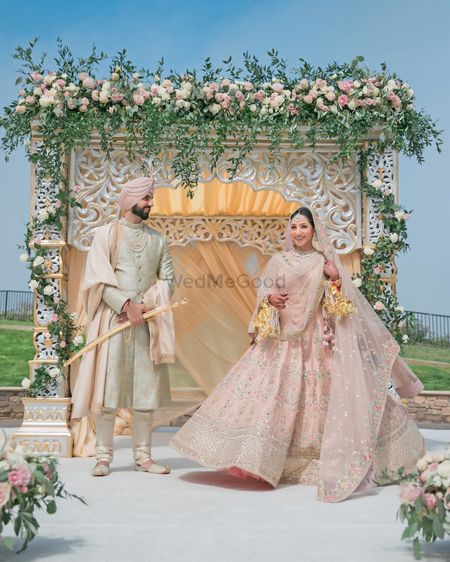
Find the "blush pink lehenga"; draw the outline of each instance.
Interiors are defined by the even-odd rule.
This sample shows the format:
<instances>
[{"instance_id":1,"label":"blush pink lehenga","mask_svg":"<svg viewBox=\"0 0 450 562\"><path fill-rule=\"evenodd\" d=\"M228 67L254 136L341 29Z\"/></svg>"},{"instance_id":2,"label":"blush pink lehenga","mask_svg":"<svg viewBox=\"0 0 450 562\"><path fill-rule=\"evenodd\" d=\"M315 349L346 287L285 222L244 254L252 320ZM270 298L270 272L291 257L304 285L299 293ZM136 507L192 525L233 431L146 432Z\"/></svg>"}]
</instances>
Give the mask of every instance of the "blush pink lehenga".
<instances>
[{"instance_id":1,"label":"blush pink lehenga","mask_svg":"<svg viewBox=\"0 0 450 562\"><path fill-rule=\"evenodd\" d=\"M382 484L397 479L399 468L410 472L424 451L422 436L402 405L387 393L391 379L401 396L412 396L421 390L421 384L398 355L399 347L358 290L354 288L328 241L319 220L315 218L319 249L306 252L289 249L271 257L261 277L256 310L251 325L265 303L267 294L280 291L289 293L288 305L281 311L270 310L279 324L279 333L274 337L266 337L251 346L192 417L170 441L178 451L205 466L227 471L237 477L262 479L275 487L280 482L318 485L318 499L333 502L344 499L369 479ZM333 322L323 311L324 287L323 267L325 258L334 260L341 274L342 290L352 300L355 310L349 318Z\"/></svg>"}]
</instances>

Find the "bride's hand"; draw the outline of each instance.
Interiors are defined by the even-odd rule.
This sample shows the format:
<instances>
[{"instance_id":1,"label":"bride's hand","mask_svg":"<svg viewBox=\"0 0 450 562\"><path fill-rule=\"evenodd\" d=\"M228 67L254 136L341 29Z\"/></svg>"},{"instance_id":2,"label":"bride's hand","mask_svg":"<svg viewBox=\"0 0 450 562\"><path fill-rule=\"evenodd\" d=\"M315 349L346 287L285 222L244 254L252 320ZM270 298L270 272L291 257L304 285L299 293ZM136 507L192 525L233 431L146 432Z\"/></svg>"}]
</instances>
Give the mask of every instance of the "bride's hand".
<instances>
[{"instance_id":1,"label":"bride's hand","mask_svg":"<svg viewBox=\"0 0 450 562\"><path fill-rule=\"evenodd\" d=\"M269 295L268 300L269 304L280 310L284 309L286 305L286 301L288 300L288 294L286 293L275 293L277 294L273 294Z\"/></svg>"},{"instance_id":2,"label":"bride's hand","mask_svg":"<svg viewBox=\"0 0 450 562\"><path fill-rule=\"evenodd\" d=\"M328 276L331 281L335 281L336 280L340 277L339 272L333 261L329 260L327 260L324 265L324 272L326 276Z\"/></svg>"}]
</instances>

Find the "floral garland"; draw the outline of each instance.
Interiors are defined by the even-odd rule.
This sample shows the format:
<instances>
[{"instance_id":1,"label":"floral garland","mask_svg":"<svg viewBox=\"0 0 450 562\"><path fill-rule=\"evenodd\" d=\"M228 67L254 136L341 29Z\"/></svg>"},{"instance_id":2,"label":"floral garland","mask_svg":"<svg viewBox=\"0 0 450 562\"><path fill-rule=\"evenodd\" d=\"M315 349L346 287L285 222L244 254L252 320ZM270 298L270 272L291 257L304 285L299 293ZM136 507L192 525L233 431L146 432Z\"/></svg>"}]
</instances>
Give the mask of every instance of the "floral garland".
<instances>
[{"instance_id":1,"label":"floral garland","mask_svg":"<svg viewBox=\"0 0 450 562\"><path fill-rule=\"evenodd\" d=\"M231 137L236 144L229 162L230 178L234 175L260 135L270 140L268 149L275 165L282 142L288 141L294 149L315 145L318 140L334 138L340 148L338 157L346 157L358 151L360 139L374 128L380 131L376 147L380 151L391 147L422 162L424 149L433 144L440 150L440 132L431 118L414 107L414 92L408 84L387 71L385 64L378 72L371 72L362 65L363 57L358 57L349 64L332 64L325 68L315 68L302 60L302 66L290 70L275 50L268 52L270 63L262 66L254 56L243 55L244 69L235 67L231 58L224 62L224 68L214 68L207 58L201 72L169 73L163 78L163 60L154 72L139 69L128 60L125 50L112 57L108 78L96 79L94 69L108 57L94 49L87 58L76 60L68 48L59 41L56 70L48 71L44 69L45 55L35 62L33 55L35 43L34 39L26 48L18 47L14 56L21 63L22 85L18 98L5 108L0 123L4 131L2 145L7 157L21 142L26 145L29 160L36 165L37 182L49 181L61 186L55 206L51 204L32 219L27 233L26 252L32 275L31 287L52 307L57 319L48 326L57 341L58 364L62 364L76 344L70 337L75 325L66 311L67 303L52 301L51 290L39 270L46 258L46 250L39 246L30 247L33 230L44 225L60 226L70 207L77 205L75 196L66 190L67 184L63 155L77 146L88 147L93 133L98 133L106 156L111 151L115 132L125 132L125 146L131 160L138 154L154 159L167 147L175 149L171 168L192 197L201 172L199 162L207 151L212 170L227 150L226 140ZM382 290L381 276L383 264L392 259L396 252L406 250L406 214L395 204L392 194L381 194L377 185L364 183L362 189L380 203L380 214L391 236L381 239L373 249L365 248L362 275L354 281L364 292L399 341L406 339L401 332L405 317L394 295ZM42 142L32 148L29 143L33 123L38 127Z\"/></svg>"}]
</instances>

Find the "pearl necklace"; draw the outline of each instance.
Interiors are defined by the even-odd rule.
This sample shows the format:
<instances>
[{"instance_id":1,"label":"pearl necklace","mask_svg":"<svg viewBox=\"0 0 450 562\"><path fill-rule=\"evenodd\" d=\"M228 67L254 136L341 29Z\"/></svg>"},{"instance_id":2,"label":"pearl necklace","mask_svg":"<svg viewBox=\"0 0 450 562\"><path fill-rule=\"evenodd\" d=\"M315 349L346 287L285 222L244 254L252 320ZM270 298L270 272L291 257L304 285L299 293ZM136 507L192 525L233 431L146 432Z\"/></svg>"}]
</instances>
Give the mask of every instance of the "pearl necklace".
<instances>
[{"instance_id":1,"label":"pearl necklace","mask_svg":"<svg viewBox=\"0 0 450 562\"><path fill-rule=\"evenodd\" d=\"M129 248L135 253L139 253L143 251L146 246L148 242L148 236L145 235L144 230L140 231L140 237L138 234L139 230L133 230L136 234L134 238L130 231L132 229L126 229L126 241Z\"/></svg>"}]
</instances>

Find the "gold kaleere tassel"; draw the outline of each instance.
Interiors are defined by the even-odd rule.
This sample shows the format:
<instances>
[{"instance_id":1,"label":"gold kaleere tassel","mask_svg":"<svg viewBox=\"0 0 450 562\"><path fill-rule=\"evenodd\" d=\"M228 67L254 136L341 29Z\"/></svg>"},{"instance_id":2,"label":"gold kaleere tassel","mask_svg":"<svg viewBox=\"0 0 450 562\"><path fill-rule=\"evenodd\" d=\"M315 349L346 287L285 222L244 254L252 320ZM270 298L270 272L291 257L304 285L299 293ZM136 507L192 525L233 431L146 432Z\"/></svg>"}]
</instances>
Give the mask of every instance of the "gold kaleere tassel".
<instances>
[{"instance_id":1,"label":"gold kaleere tassel","mask_svg":"<svg viewBox=\"0 0 450 562\"><path fill-rule=\"evenodd\" d=\"M277 337L280 333L280 328L279 317L277 309L271 306L268 301L268 297L265 297L261 304L260 309L253 322L254 326L258 331L257 340L259 341L264 338L269 337Z\"/></svg>"},{"instance_id":2,"label":"gold kaleere tassel","mask_svg":"<svg viewBox=\"0 0 450 562\"><path fill-rule=\"evenodd\" d=\"M331 281L327 280L324 282L325 286L325 293L324 306L326 310L331 316L335 317L338 321L343 319L350 315L355 309L352 303Z\"/></svg>"}]
</instances>

